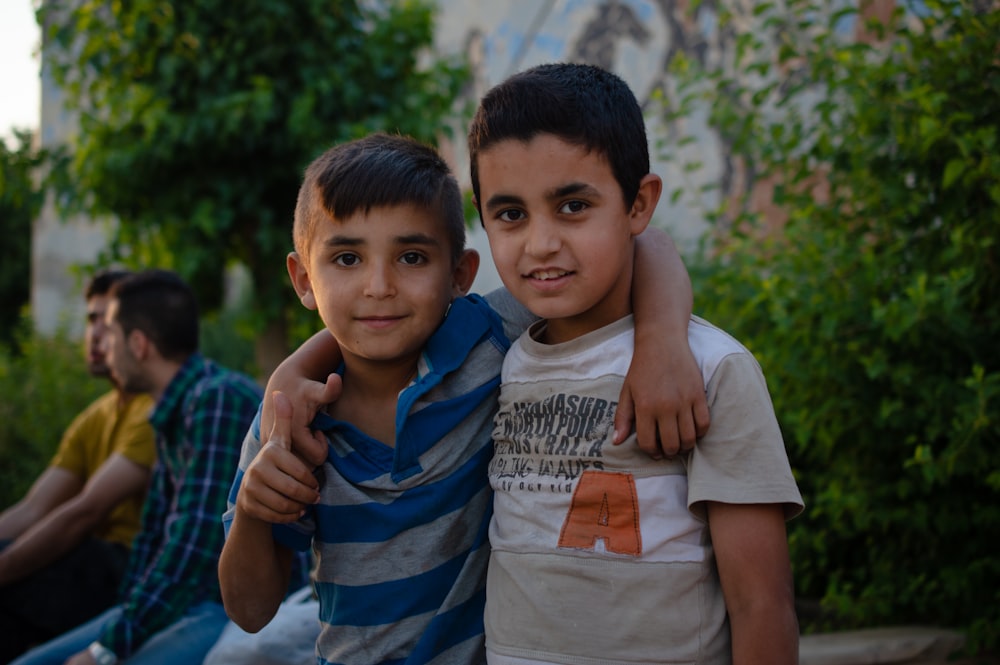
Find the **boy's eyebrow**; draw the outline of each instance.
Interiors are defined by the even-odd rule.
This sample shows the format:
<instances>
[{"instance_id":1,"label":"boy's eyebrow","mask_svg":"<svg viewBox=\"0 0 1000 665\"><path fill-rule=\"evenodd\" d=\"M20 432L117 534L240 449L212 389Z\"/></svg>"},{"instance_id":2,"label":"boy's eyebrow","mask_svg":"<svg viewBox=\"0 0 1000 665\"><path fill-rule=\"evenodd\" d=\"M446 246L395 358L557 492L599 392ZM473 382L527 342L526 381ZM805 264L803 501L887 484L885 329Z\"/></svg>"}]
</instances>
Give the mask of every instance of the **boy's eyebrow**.
<instances>
[{"instance_id":1,"label":"boy's eyebrow","mask_svg":"<svg viewBox=\"0 0 1000 665\"><path fill-rule=\"evenodd\" d=\"M591 197L599 196L600 192L596 188L589 184L584 182L572 182L551 189L545 194L545 198L549 200L555 200L564 198L568 196L575 195L584 194ZM523 199L519 196L508 194L496 194L487 200L485 208L488 210L507 205L524 205Z\"/></svg>"},{"instance_id":2,"label":"boy's eyebrow","mask_svg":"<svg viewBox=\"0 0 1000 665\"><path fill-rule=\"evenodd\" d=\"M489 210L508 205L523 205L523 198L514 195L504 194L497 194L490 197L486 202L485 208Z\"/></svg>"},{"instance_id":3,"label":"boy's eyebrow","mask_svg":"<svg viewBox=\"0 0 1000 665\"><path fill-rule=\"evenodd\" d=\"M397 236L395 239L395 243L403 245L431 245L436 246L441 244L439 239L433 236L421 233L409 234L411 235Z\"/></svg>"},{"instance_id":4,"label":"boy's eyebrow","mask_svg":"<svg viewBox=\"0 0 1000 665\"><path fill-rule=\"evenodd\" d=\"M415 233L406 235L397 236L393 239L396 244L403 245L432 245L436 246L441 244L440 240L433 236L421 233ZM342 235L334 235L324 241L324 245L328 247L347 246L360 246L367 243L364 239L357 237Z\"/></svg>"},{"instance_id":5,"label":"boy's eyebrow","mask_svg":"<svg viewBox=\"0 0 1000 665\"><path fill-rule=\"evenodd\" d=\"M586 194L589 196L595 196L599 195L599 191L591 185L584 182L573 182L555 188L545 196L549 199L557 199L576 194Z\"/></svg>"},{"instance_id":6,"label":"boy's eyebrow","mask_svg":"<svg viewBox=\"0 0 1000 665\"><path fill-rule=\"evenodd\" d=\"M340 235L335 235L328 238L324 241L324 245L328 247L341 246L358 246L364 244L364 240L360 238Z\"/></svg>"}]
</instances>

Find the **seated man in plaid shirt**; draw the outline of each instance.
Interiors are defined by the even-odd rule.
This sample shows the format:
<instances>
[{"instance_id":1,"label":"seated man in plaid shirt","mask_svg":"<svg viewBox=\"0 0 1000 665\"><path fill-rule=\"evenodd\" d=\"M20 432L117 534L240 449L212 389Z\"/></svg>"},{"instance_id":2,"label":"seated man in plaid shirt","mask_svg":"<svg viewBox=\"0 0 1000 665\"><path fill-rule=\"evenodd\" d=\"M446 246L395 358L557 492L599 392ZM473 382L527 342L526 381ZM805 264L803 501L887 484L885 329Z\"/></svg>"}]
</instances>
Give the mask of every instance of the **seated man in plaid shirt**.
<instances>
[{"instance_id":1,"label":"seated man in plaid shirt","mask_svg":"<svg viewBox=\"0 0 1000 665\"><path fill-rule=\"evenodd\" d=\"M155 432L157 457L140 531L134 543L118 604L93 620L29 652L15 662L21 665L33 664L112 665L119 662L151 664L200 663L228 621L220 597L217 569L224 534L217 521L226 508L227 494L236 469L243 437L254 417L263 394L257 384L248 377L219 366L198 353L198 313L193 290L173 272L152 269L132 276L114 286L106 314L108 329L104 348L113 377L129 392L148 392L156 402L149 419Z\"/></svg>"}]
</instances>

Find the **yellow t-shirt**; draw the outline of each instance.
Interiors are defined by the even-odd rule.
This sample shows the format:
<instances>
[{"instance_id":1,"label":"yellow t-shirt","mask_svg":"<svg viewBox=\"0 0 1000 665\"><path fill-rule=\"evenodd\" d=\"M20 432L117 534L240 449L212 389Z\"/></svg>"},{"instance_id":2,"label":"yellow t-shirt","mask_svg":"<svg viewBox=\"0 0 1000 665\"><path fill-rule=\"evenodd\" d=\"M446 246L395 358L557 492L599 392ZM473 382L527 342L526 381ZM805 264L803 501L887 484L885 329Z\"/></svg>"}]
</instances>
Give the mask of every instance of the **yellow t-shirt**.
<instances>
[{"instance_id":1,"label":"yellow t-shirt","mask_svg":"<svg viewBox=\"0 0 1000 665\"><path fill-rule=\"evenodd\" d=\"M156 456L153 430L147 419L153 406L153 399L146 394L133 396L124 404L120 406L117 391L110 391L96 400L75 418L65 432L50 466L64 468L78 475L86 482L111 455L117 453L142 466L151 468ZM130 547L133 538L140 528L142 508L145 498L144 491L128 498L115 507L94 533L94 537Z\"/></svg>"}]
</instances>

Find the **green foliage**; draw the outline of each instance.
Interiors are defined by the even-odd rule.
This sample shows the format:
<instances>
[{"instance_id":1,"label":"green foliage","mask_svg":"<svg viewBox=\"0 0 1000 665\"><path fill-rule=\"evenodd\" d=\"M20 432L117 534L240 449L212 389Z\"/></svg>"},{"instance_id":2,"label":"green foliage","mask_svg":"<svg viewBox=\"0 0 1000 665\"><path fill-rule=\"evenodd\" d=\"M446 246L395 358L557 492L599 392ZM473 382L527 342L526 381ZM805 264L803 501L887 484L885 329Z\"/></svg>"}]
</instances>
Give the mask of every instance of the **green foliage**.
<instances>
[{"instance_id":1,"label":"green foliage","mask_svg":"<svg viewBox=\"0 0 1000 665\"><path fill-rule=\"evenodd\" d=\"M9 345L13 343L21 310L30 301L30 274L32 222L41 207L43 194L35 180L36 170L43 160L43 154L34 150L31 145L32 135L25 131L15 131L16 146L12 148L0 139L0 237L4 238L0 246L0 345Z\"/></svg>"},{"instance_id":2,"label":"green foliage","mask_svg":"<svg viewBox=\"0 0 1000 665\"><path fill-rule=\"evenodd\" d=\"M79 342L70 340L63 334L45 338L31 334L31 321L24 317L19 322L15 334L18 353L0 345L0 420L4 425L0 430L0 509L7 507L21 498L41 471L45 468L58 446L64 430L80 411L111 386L106 380L92 378L87 371Z\"/></svg>"},{"instance_id":3,"label":"green foliage","mask_svg":"<svg viewBox=\"0 0 1000 665\"><path fill-rule=\"evenodd\" d=\"M304 166L330 145L378 130L404 133L432 143L440 135L466 71L458 63L430 58L434 20L430 2L359 3L348 0L253 0L235 3L222 0L138 0L121 4L95 0L46 2L40 13L47 34L45 57L80 121L79 133L72 151L63 203L97 217L108 213L117 219L110 258L138 266L155 265L174 268L196 285L206 309L214 309L222 300L224 271L236 262L248 268L255 296L249 321L259 332L266 324L286 326L289 313L301 310L287 281L283 261L290 248L291 219Z\"/></svg>"},{"instance_id":4,"label":"green foliage","mask_svg":"<svg viewBox=\"0 0 1000 665\"><path fill-rule=\"evenodd\" d=\"M745 196L726 190L725 203L714 209L714 252L693 272L699 311L746 342L764 366L807 510L789 526L798 594L821 599L824 613L803 623L806 630L912 622L964 628L972 652L1000 647L1000 562L995 545L1000 526L1000 267L997 249L1000 227L1000 13L956 0L927 0L913 13L898 12L890 26L867 26L886 40L873 46L853 42L842 28L854 15L827 3L798 1L758 6L752 21L723 14L719 24L740 34L720 68L707 70L688 60L680 63L677 88L669 93L668 121L682 120L708 102L712 121L733 163L743 165L751 186L777 182L771 201L788 217L779 233L767 232Z\"/></svg>"}]
</instances>

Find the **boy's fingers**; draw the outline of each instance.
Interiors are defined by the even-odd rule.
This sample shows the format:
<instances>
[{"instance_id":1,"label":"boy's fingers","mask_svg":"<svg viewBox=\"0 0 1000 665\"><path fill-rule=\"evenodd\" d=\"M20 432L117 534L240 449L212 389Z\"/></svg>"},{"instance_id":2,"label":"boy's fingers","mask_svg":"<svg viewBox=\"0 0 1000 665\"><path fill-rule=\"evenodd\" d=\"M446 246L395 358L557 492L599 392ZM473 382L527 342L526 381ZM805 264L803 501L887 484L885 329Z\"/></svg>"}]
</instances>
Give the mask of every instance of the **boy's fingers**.
<instances>
[{"instance_id":1,"label":"boy's fingers","mask_svg":"<svg viewBox=\"0 0 1000 665\"><path fill-rule=\"evenodd\" d=\"M678 413L675 427L679 437L679 452L684 452L694 449L697 439L697 431L694 414L689 410L683 410Z\"/></svg>"},{"instance_id":2,"label":"boy's fingers","mask_svg":"<svg viewBox=\"0 0 1000 665\"><path fill-rule=\"evenodd\" d=\"M327 444L325 436L321 433L312 431L308 428L294 430L292 441L292 450L309 468L314 469L322 464L327 459Z\"/></svg>"},{"instance_id":3,"label":"boy's fingers","mask_svg":"<svg viewBox=\"0 0 1000 665\"><path fill-rule=\"evenodd\" d=\"M657 422L656 431L657 441L655 442L659 455L650 454L655 458L665 457L669 459L675 457L680 451L680 439L678 429L678 422L672 413L670 415Z\"/></svg>"},{"instance_id":4,"label":"boy's fingers","mask_svg":"<svg viewBox=\"0 0 1000 665\"><path fill-rule=\"evenodd\" d=\"M284 516L281 521L291 521L298 518L306 506L316 503L319 497L317 480L306 466L291 452L281 447L278 437L267 443L245 472L236 502L242 510L255 518L274 522L277 516Z\"/></svg>"},{"instance_id":5,"label":"boy's fingers","mask_svg":"<svg viewBox=\"0 0 1000 665\"><path fill-rule=\"evenodd\" d=\"M657 424L655 420L642 418L641 415L636 418L635 424L636 436L636 442L639 448L653 459L661 459L663 455L657 428Z\"/></svg>"},{"instance_id":6,"label":"boy's fingers","mask_svg":"<svg viewBox=\"0 0 1000 665\"><path fill-rule=\"evenodd\" d=\"M339 374L333 373L328 376L326 381L322 386L322 390L318 397L317 403L323 405L329 404L339 398L342 388L342 378Z\"/></svg>"},{"instance_id":7,"label":"boy's fingers","mask_svg":"<svg viewBox=\"0 0 1000 665\"><path fill-rule=\"evenodd\" d=\"M711 422L710 412L707 403L707 399L702 391L695 401L693 408L693 415L695 423L696 437L701 438L708 432Z\"/></svg>"},{"instance_id":8,"label":"boy's fingers","mask_svg":"<svg viewBox=\"0 0 1000 665\"><path fill-rule=\"evenodd\" d=\"M292 439L291 434L293 409L291 403L285 395L279 391L272 392L273 419L273 423L267 443L278 445L286 450L291 450Z\"/></svg>"},{"instance_id":9,"label":"boy's fingers","mask_svg":"<svg viewBox=\"0 0 1000 665\"><path fill-rule=\"evenodd\" d=\"M613 441L614 445L619 445L626 439L632 428L635 415L635 410L631 395L628 391L623 391L614 417L614 434Z\"/></svg>"},{"instance_id":10,"label":"boy's fingers","mask_svg":"<svg viewBox=\"0 0 1000 665\"><path fill-rule=\"evenodd\" d=\"M287 522L294 521L304 511L304 505L290 500L278 492L266 488L254 493L247 493L240 503L240 509L249 516L259 520L270 522Z\"/></svg>"}]
</instances>

